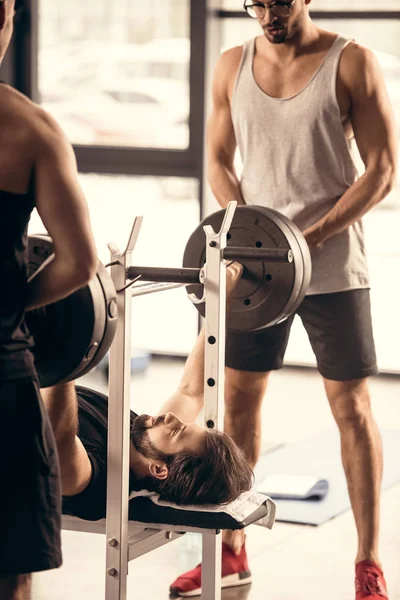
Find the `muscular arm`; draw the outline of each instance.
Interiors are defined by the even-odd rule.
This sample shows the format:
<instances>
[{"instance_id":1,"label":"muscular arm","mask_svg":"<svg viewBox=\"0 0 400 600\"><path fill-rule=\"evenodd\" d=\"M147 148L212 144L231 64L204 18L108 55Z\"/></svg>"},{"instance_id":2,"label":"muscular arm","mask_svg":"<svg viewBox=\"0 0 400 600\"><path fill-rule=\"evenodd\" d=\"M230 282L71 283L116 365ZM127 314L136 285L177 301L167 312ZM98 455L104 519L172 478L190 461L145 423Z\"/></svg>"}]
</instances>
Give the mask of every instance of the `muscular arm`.
<instances>
[{"instance_id":1,"label":"muscular arm","mask_svg":"<svg viewBox=\"0 0 400 600\"><path fill-rule=\"evenodd\" d=\"M212 190L221 207L226 208L230 201L235 200L240 204L244 204L237 175L234 166L234 159L236 147L236 140L231 115L231 108L229 98L229 83L235 76L235 64L237 68L241 53L241 48L235 48L222 55L215 69L212 93L213 106L207 129L207 145L208 179Z\"/></svg>"},{"instance_id":2,"label":"muscular arm","mask_svg":"<svg viewBox=\"0 0 400 600\"><path fill-rule=\"evenodd\" d=\"M85 448L77 435L78 427L78 410L77 399L74 381L41 390L41 394L49 416L56 442L60 466L62 489L63 496L73 496L82 492L89 484L92 472L92 467Z\"/></svg>"},{"instance_id":3,"label":"muscular arm","mask_svg":"<svg viewBox=\"0 0 400 600\"><path fill-rule=\"evenodd\" d=\"M203 327L200 333L195 345L186 362L183 375L179 386L177 390L162 406L158 412L160 415L169 412L173 412L182 422L192 422L196 419L204 405L204 375L205 341L205 327ZM232 294L243 272L243 267L238 263L233 263L227 267L226 278L226 289L227 299L226 308L228 317L232 299Z\"/></svg>"},{"instance_id":4,"label":"muscular arm","mask_svg":"<svg viewBox=\"0 0 400 600\"><path fill-rule=\"evenodd\" d=\"M384 80L376 59L372 52L353 44L346 50L347 56L342 59L341 75L351 97L351 120L356 142L365 166L365 173L342 197L326 215L303 233L310 246L314 246L347 229L388 195L395 185L397 161L397 135L396 126L386 89Z\"/></svg>"},{"instance_id":5,"label":"muscular arm","mask_svg":"<svg viewBox=\"0 0 400 600\"><path fill-rule=\"evenodd\" d=\"M204 363L205 341L205 332L203 327L193 349L189 355L185 365L184 372L178 388L175 392L160 408L158 412L159 415L173 412L182 422L191 422L195 421L204 405Z\"/></svg>"},{"instance_id":6,"label":"muscular arm","mask_svg":"<svg viewBox=\"0 0 400 600\"><path fill-rule=\"evenodd\" d=\"M36 207L43 222L53 241L54 249L54 257L45 262L29 281L27 311L62 299L87 283L96 272L98 262L96 249L91 230L87 205L78 181L76 161L72 148L53 119L39 108L36 116L34 138L36 151L34 164L35 176Z\"/></svg>"}]
</instances>

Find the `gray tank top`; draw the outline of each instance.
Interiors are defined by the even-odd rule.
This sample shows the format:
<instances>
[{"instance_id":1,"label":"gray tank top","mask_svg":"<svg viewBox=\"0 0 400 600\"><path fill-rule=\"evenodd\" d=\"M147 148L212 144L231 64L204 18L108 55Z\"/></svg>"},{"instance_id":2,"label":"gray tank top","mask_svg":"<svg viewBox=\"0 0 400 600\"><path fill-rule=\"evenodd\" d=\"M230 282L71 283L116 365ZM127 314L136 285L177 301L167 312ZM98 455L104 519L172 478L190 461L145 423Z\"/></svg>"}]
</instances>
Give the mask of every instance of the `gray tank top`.
<instances>
[{"instance_id":1,"label":"gray tank top","mask_svg":"<svg viewBox=\"0 0 400 600\"><path fill-rule=\"evenodd\" d=\"M356 149L355 141L348 142L345 136L336 95L336 84L338 67L341 53L350 40L338 36L323 62L306 86L297 94L288 98L274 98L263 92L254 79L253 66L255 38L245 43L234 90L232 110L232 119L243 166L241 181L241 190L246 205L261 205L275 209L294 221L302 231L312 225L329 211L359 176L354 161ZM330 293L369 287L369 279L362 222L358 221L346 231L331 238L312 251L313 273L308 294Z\"/></svg>"}]
</instances>

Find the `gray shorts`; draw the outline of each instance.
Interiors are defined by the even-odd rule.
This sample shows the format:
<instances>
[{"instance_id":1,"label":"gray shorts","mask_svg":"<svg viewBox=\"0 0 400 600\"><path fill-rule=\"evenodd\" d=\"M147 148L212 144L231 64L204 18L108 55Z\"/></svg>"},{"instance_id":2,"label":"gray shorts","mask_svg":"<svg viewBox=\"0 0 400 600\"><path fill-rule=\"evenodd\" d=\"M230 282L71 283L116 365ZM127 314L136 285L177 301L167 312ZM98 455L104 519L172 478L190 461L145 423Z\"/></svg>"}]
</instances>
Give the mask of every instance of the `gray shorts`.
<instances>
[{"instance_id":1,"label":"gray shorts","mask_svg":"<svg viewBox=\"0 0 400 600\"><path fill-rule=\"evenodd\" d=\"M318 371L327 379L342 381L364 378L378 373L371 317L370 295L368 289L358 289L344 292L306 296L297 311L306 330L317 361ZM273 327L253 332L228 332L226 348L226 366L234 369L255 372L265 372L282 368L294 314L289 319Z\"/></svg>"}]
</instances>

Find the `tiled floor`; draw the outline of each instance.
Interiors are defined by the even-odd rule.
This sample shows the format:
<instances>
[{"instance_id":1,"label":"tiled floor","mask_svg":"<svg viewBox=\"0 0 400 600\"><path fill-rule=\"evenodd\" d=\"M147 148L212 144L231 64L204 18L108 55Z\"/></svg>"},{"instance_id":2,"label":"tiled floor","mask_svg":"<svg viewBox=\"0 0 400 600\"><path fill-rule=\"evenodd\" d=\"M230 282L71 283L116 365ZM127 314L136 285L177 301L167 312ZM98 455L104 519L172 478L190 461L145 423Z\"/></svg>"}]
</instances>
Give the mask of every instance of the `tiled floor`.
<instances>
[{"instance_id":1,"label":"tiled floor","mask_svg":"<svg viewBox=\"0 0 400 600\"><path fill-rule=\"evenodd\" d=\"M271 532L255 525L249 528L247 534L247 546L253 578L252 585L223 591L222 600L354 600L353 583L354 572L353 567L356 539L352 516L349 512L317 528L277 523ZM284 369L272 378L263 410L264 446L300 439L313 432L333 425L319 377L313 370ZM57 571L40 574L35 577L34 600L101 600L104 596L105 575L104 571L105 541L103 536L69 532L63 532L64 566ZM129 564L128 595L129 600L168 599L168 587L178 574L194 566L200 558L200 536L187 534L180 539ZM400 484L382 494L382 514L381 552L390 593L390 600L400 600ZM133 407L137 412L153 413L165 397L174 390L182 371L182 364L178 361L154 360L146 375L135 377L132 389ZM400 379L377 377L371 381L374 411L380 428L400 429ZM101 376L90 374L84 384L97 389L104 388L105 383Z\"/></svg>"}]
</instances>

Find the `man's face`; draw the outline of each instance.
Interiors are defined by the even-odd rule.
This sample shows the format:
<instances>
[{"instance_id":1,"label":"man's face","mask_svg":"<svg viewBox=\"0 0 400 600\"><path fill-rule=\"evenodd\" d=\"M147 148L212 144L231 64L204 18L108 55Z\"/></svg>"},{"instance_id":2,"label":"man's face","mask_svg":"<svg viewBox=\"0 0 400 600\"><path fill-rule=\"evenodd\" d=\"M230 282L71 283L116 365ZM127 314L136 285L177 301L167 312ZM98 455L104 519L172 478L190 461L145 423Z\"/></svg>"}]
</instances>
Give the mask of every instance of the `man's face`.
<instances>
[{"instance_id":1,"label":"man's face","mask_svg":"<svg viewBox=\"0 0 400 600\"><path fill-rule=\"evenodd\" d=\"M151 417L147 415L140 415L133 421L131 439L136 449L142 454L148 458L152 458L158 460L163 460L163 457L183 453L203 455L204 450L206 431L201 427L194 423L184 423L177 418L173 413L169 413L156 417Z\"/></svg>"},{"instance_id":2,"label":"man's face","mask_svg":"<svg viewBox=\"0 0 400 600\"><path fill-rule=\"evenodd\" d=\"M291 40L299 31L301 27L301 21L304 10L304 0L297 0L293 3L289 0L279 0L277 1L266 0L260 3L258 20L268 41L273 44L284 44ZM270 7L275 7L276 14ZM287 15L283 16L286 11ZM264 6L267 9L264 11Z\"/></svg>"}]
</instances>

